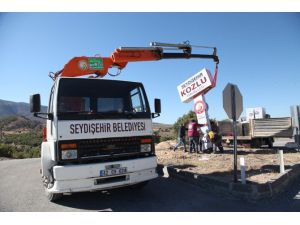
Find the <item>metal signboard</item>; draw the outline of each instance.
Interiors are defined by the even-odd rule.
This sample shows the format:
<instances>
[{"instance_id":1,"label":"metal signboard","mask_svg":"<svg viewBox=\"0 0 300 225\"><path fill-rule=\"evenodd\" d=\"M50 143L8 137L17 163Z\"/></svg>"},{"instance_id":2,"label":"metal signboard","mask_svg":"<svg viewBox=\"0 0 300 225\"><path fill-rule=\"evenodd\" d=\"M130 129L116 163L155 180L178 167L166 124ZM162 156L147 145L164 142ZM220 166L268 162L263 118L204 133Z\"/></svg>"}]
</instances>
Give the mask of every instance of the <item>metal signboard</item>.
<instances>
[{"instance_id":1,"label":"metal signboard","mask_svg":"<svg viewBox=\"0 0 300 225\"><path fill-rule=\"evenodd\" d=\"M185 81L181 84L177 86L177 88L181 101L185 103L192 101L195 96L200 94L202 93L213 85L213 80L210 71L204 68L199 72L194 75Z\"/></svg>"},{"instance_id":2,"label":"metal signboard","mask_svg":"<svg viewBox=\"0 0 300 225\"><path fill-rule=\"evenodd\" d=\"M242 96L239 89L236 85L228 83L224 90L223 91L223 107L225 111L230 119L234 119L234 115L235 116L237 120L240 116L243 110L243 101ZM234 107L232 106L235 105ZM234 112L235 110L235 114Z\"/></svg>"}]
</instances>

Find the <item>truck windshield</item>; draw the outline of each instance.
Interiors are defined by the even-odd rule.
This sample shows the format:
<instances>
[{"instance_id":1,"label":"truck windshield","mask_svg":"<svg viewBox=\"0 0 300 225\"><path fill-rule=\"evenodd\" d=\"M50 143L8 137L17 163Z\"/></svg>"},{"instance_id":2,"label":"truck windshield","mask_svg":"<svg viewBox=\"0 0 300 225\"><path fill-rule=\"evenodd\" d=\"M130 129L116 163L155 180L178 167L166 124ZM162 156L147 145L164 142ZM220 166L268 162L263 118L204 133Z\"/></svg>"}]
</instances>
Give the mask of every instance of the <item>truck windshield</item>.
<instances>
[{"instance_id":1,"label":"truck windshield","mask_svg":"<svg viewBox=\"0 0 300 225\"><path fill-rule=\"evenodd\" d=\"M119 116L120 114L129 115L140 115L150 114L149 106L141 83L122 81L87 79L80 79L60 78L59 85L57 107L58 115L69 114L83 114L90 115L88 114L103 115L115 115Z\"/></svg>"}]
</instances>

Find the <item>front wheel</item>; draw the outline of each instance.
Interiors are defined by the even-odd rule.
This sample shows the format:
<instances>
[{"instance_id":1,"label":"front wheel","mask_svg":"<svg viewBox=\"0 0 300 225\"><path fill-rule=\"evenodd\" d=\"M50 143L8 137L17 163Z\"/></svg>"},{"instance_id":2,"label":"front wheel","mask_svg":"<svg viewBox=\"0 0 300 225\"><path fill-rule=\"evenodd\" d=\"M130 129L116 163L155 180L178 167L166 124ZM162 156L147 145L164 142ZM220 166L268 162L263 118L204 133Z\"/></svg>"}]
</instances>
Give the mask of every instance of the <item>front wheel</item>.
<instances>
[{"instance_id":1,"label":"front wheel","mask_svg":"<svg viewBox=\"0 0 300 225\"><path fill-rule=\"evenodd\" d=\"M49 201L51 202L55 202L62 198L63 194L61 193L54 193L48 192L46 189L46 195Z\"/></svg>"},{"instance_id":2,"label":"front wheel","mask_svg":"<svg viewBox=\"0 0 300 225\"><path fill-rule=\"evenodd\" d=\"M145 182L138 183L131 186L132 189L140 190L144 188L148 183L148 181L143 181Z\"/></svg>"}]
</instances>

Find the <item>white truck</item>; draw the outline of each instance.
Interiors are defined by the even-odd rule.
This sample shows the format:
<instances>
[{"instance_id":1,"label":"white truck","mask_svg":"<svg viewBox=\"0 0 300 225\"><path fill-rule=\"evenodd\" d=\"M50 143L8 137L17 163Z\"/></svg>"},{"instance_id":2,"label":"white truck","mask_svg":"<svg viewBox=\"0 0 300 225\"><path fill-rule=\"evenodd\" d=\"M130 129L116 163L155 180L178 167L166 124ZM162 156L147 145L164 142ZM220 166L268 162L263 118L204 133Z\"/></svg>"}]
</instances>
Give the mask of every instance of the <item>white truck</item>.
<instances>
[{"instance_id":1,"label":"white truck","mask_svg":"<svg viewBox=\"0 0 300 225\"><path fill-rule=\"evenodd\" d=\"M126 66L128 62L153 61L164 59L175 59L206 58L213 59L217 65L219 61L215 47L212 55L202 54L192 54L192 47L188 43L180 44L169 44L153 42L151 47L121 47L115 50L110 57L75 57L66 64L63 69L49 76L55 81L50 93L48 113L40 113L40 94L30 96L30 109L35 116L48 119L41 150L41 172L46 192L50 202L58 199L65 193L100 190L114 188L129 185L143 186L146 182L158 176L156 171L157 163L152 128L152 118L159 116L161 109L160 99L155 99L155 113L151 113L150 108L144 88L141 83L124 81L97 79L109 74L109 68L116 68L120 71ZM164 46L169 50L178 50L183 52L164 52ZM94 74L97 77L81 78L76 77Z\"/></svg>"},{"instance_id":2,"label":"white truck","mask_svg":"<svg viewBox=\"0 0 300 225\"><path fill-rule=\"evenodd\" d=\"M50 201L54 201L60 198L63 193L68 193L106 189L129 185L137 184L144 185L147 181L157 177L156 169L157 163L152 135L152 115L144 88L141 83L98 79L74 78L61 77L56 79L51 90L47 116L47 127L41 149L41 172L46 192ZM40 106L40 97L38 94L31 97L31 106L32 112L38 113ZM160 114L160 99L155 99L155 112Z\"/></svg>"}]
</instances>

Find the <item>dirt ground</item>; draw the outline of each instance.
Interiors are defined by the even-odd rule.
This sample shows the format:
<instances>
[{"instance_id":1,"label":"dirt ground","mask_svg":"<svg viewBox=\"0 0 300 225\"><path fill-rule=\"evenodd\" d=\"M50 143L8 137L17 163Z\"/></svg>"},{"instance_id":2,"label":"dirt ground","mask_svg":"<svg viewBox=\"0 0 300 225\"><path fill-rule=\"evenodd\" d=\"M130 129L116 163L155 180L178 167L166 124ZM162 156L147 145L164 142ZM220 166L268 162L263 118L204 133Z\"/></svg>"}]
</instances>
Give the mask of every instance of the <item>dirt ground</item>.
<instances>
[{"instance_id":1,"label":"dirt ground","mask_svg":"<svg viewBox=\"0 0 300 225\"><path fill-rule=\"evenodd\" d=\"M176 143L175 139L174 141L170 141L162 142L156 145L156 153L159 164L168 165L172 165L177 168L206 176L209 176L229 182L233 180L233 148L225 148L224 153L212 154L207 153L199 154L195 153L191 154L183 152L183 147L178 149L174 152L173 147ZM240 170L239 159L243 156L245 160L247 182L264 183L276 179L279 175L279 157L277 151L265 148L261 149L252 149L238 148L238 170ZM300 152L293 150L284 151L284 157L285 169L290 168L293 164L300 163ZM240 178L240 171L238 171L238 175Z\"/></svg>"}]
</instances>

